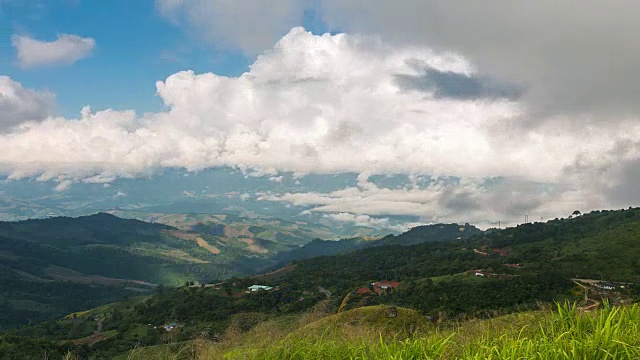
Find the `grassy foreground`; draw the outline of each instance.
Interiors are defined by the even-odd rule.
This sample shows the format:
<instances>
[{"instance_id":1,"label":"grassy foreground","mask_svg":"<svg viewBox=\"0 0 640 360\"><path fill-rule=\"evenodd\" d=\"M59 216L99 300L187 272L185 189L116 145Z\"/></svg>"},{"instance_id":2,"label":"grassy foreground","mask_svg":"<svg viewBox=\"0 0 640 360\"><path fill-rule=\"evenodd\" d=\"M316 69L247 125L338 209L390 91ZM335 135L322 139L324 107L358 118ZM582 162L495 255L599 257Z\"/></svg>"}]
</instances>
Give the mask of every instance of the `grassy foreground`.
<instances>
[{"instance_id":1,"label":"grassy foreground","mask_svg":"<svg viewBox=\"0 0 640 360\"><path fill-rule=\"evenodd\" d=\"M640 359L640 306L618 307L605 306L602 310L590 313L582 313L575 305L563 304L551 311L541 311L515 314L485 321L476 320L449 327L436 327L427 322L414 311L407 309L399 309L397 318L387 318L387 307L378 306L357 309L313 321L291 318L263 323L246 333L228 335L226 340L219 343L196 341L176 351L155 352L153 358L172 359L331 359L584 359ZM150 358L152 354L140 349L137 353L130 354L129 359Z\"/></svg>"}]
</instances>

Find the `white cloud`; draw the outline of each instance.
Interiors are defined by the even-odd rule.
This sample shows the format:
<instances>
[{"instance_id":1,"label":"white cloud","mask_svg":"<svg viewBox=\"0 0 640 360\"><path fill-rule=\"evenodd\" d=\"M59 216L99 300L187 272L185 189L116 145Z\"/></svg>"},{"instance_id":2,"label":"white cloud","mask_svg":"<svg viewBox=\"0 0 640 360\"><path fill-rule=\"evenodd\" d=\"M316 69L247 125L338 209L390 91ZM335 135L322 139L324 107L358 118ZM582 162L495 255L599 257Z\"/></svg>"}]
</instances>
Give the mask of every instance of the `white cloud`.
<instances>
[{"instance_id":1,"label":"white cloud","mask_svg":"<svg viewBox=\"0 0 640 360\"><path fill-rule=\"evenodd\" d=\"M52 93L45 91L38 91L24 88L20 83L14 81L7 76L0 76L0 131L17 125L25 122L34 121L41 121L45 119L53 108L55 97Z\"/></svg>"},{"instance_id":2,"label":"white cloud","mask_svg":"<svg viewBox=\"0 0 640 360\"><path fill-rule=\"evenodd\" d=\"M423 187L414 186L397 189L391 189L378 186L361 178L359 185L328 193L309 192L305 193L261 194L257 200L279 202L312 208L304 212L322 213L336 220L352 222L364 226L383 228L390 228L400 231L416 225L416 222L394 225L389 221L388 216L416 217L423 223L471 223L484 228L497 226L499 221L504 226L513 225L522 222L524 214L528 214L531 221L546 220L558 217L567 217L574 209L591 210L580 192L571 187L561 188L554 186L505 179L495 182L488 182L483 179L464 179L457 181L442 179L435 180Z\"/></svg>"},{"instance_id":3,"label":"white cloud","mask_svg":"<svg viewBox=\"0 0 640 360\"><path fill-rule=\"evenodd\" d=\"M59 181L57 185L55 186L54 190L57 192L62 192L68 190L73 183L71 180L61 179L59 179Z\"/></svg>"},{"instance_id":4,"label":"white cloud","mask_svg":"<svg viewBox=\"0 0 640 360\"><path fill-rule=\"evenodd\" d=\"M396 225L391 224L388 218L378 218L365 215L357 215L349 213L330 213L323 216L325 217L342 222L349 222L361 227L366 227L386 229L399 232L403 232L408 230L414 226L421 225L418 223L411 223Z\"/></svg>"},{"instance_id":5,"label":"white cloud","mask_svg":"<svg viewBox=\"0 0 640 360\"><path fill-rule=\"evenodd\" d=\"M469 222L494 221L527 210L553 215L583 204L576 194L593 188L597 195L607 192L596 180L599 171L622 158L629 163L640 158L635 139L640 138L640 124L632 118L613 128L587 119L578 128L563 114L532 129L521 126L529 115L516 97L502 96L502 91L484 92L486 77L464 57L450 52L438 52L424 46L391 45L377 37L341 34L316 36L295 27L270 50L261 54L247 72L238 77L226 77L211 73L178 72L157 83L157 94L167 106L167 111L138 117L133 111L93 111L85 107L78 119L49 118L39 123L30 123L0 137L0 168L14 179L37 176L38 180L104 182L117 178L148 175L161 168L174 167L190 170L230 166L254 174L278 178L278 172L289 171L297 177L307 173L361 173L360 187L344 189L334 194L287 194L270 200L313 205L315 211L381 217L388 215L415 215L426 219L457 220L461 212ZM455 186L438 183L426 189L383 189L368 183L368 175L388 173L460 177L462 182ZM519 195L507 196L482 184L486 177L505 177ZM557 192L532 190L526 185L533 182L554 183ZM588 203L607 206L607 194ZM613 151L626 143L630 144L624 152ZM608 171L615 178L624 172ZM584 178L578 182L575 174Z\"/></svg>"},{"instance_id":6,"label":"white cloud","mask_svg":"<svg viewBox=\"0 0 640 360\"><path fill-rule=\"evenodd\" d=\"M95 46L95 40L92 38L83 38L76 35L64 34L60 34L55 41L43 41L22 35L14 35L12 38L12 43L17 52L17 58L20 65L25 68L53 65L65 65L72 64L90 55Z\"/></svg>"},{"instance_id":7,"label":"white cloud","mask_svg":"<svg viewBox=\"0 0 640 360\"><path fill-rule=\"evenodd\" d=\"M30 126L1 139L9 149L0 154L0 162L12 167L14 178L42 173L63 174L72 178L100 175L106 177L141 174L162 167L183 167L190 170L219 166L231 166L264 174L275 174L279 171L290 171L299 174L310 173L368 172L443 173L462 176L491 174L508 175L522 173L527 165L507 154L497 163L492 161L497 155L486 133L488 125L512 121L519 112L517 104L506 100L459 101L454 99L438 99L425 92L405 91L396 83L396 74L421 74L415 62L441 70L472 74L474 68L461 58L449 53L439 54L425 48L393 48L375 39L344 35L315 36L296 27L273 48L259 57L248 72L237 78L229 78L210 73L197 75L190 71L180 72L157 84L158 94L170 110L137 118L133 111L101 111L94 114L86 107L78 120L52 118L36 126ZM564 163L554 160L556 168Z\"/></svg>"}]
</instances>

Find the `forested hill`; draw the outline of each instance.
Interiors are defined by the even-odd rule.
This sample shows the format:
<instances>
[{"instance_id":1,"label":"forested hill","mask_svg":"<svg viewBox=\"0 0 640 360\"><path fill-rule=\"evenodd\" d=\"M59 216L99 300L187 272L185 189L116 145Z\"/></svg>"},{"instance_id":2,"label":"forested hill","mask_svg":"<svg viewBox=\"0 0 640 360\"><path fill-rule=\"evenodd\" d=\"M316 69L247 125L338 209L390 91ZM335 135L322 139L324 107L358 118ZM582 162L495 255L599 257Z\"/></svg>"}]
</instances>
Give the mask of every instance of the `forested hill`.
<instances>
[{"instance_id":1,"label":"forested hill","mask_svg":"<svg viewBox=\"0 0 640 360\"><path fill-rule=\"evenodd\" d=\"M397 236L392 235L382 239L381 245L411 245L423 243L449 241L465 239L475 235L482 234L481 230L472 225L468 224L461 225L457 224L434 224L414 227L408 231Z\"/></svg>"},{"instance_id":2,"label":"forested hill","mask_svg":"<svg viewBox=\"0 0 640 360\"><path fill-rule=\"evenodd\" d=\"M415 227L408 231L397 236L389 235L381 239L374 239L354 238L335 241L316 239L300 248L278 254L276 258L276 262L279 266L283 266L292 261L306 259L319 256L327 256L343 254L363 249L387 245L401 245L406 246L424 243L460 240L483 233L473 225L466 224L462 225L454 224L435 224Z\"/></svg>"},{"instance_id":3,"label":"forested hill","mask_svg":"<svg viewBox=\"0 0 640 360\"><path fill-rule=\"evenodd\" d=\"M207 260L213 255L195 243L179 239L166 233L174 228L167 226L120 218L104 213L76 218L63 217L0 223L0 329L22 324L37 322L61 316L73 311L89 308L121 299L127 296L152 291L157 284L179 284L194 278L194 274L200 274L204 279L218 276L218 267Z\"/></svg>"},{"instance_id":4,"label":"forested hill","mask_svg":"<svg viewBox=\"0 0 640 360\"><path fill-rule=\"evenodd\" d=\"M402 281L455 274L474 269L484 269L491 272L513 274L553 272L565 277L579 277L620 281L640 282L640 208L614 211L597 211L572 218L551 220L545 223L531 223L488 233L483 233L469 238L446 242L423 243L411 246L385 245L336 256L324 256L297 262L295 270L289 273L286 281L334 288L340 290L374 279L390 279ZM412 231L395 238L401 239Z\"/></svg>"}]
</instances>

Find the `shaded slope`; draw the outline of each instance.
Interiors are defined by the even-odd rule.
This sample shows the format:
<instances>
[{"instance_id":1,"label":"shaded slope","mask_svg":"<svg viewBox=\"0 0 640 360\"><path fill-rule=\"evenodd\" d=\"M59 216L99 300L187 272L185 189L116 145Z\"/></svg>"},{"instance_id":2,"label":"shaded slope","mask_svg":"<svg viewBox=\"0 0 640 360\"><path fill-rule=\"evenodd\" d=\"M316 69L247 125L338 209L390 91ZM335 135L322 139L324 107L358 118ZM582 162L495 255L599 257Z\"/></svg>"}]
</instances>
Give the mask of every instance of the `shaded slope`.
<instances>
[{"instance_id":1,"label":"shaded slope","mask_svg":"<svg viewBox=\"0 0 640 360\"><path fill-rule=\"evenodd\" d=\"M330 256L348 253L363 249L388 245L399 245L406 246L424 243L451 241L456 241L468 238L482 233L482 231L471 225L467 224L463 225L453 224L435 224L415 227L408 231L397 236L389 235L381 239L369 240L362 238L356 238L344 239L337 241L331 241L316 239L309 243L297 249L279 254L276 258L277 266L282 266L291 261L306 259L319 256Z\"/></svg>"}]
</instances>

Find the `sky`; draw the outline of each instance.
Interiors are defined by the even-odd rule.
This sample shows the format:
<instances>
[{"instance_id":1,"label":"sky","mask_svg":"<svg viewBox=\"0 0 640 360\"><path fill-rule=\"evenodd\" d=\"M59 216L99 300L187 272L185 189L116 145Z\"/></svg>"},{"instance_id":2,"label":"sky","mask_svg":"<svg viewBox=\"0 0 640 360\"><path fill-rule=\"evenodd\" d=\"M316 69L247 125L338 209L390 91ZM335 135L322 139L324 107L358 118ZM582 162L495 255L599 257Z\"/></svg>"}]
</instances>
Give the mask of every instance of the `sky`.
<instances>
[{"instance_id":1,"label":"sky","mask_svg":"<svg viewBox=\"0 0 640 360\"><path fill-rule=\"evenodd\" d=\"M267 184L252 191L231 178L213 177L209 180L239 185L254 201L281 205L357 224L387 224L386 219L409 217L413 223L468 222L482 226L515 225L523 220L565 217L574 212L637 206L639 201L640 136L640 46L636 39L640 26L635 17L640 4L627 0L569 2L513 0L506 5L491 1L432 0L364 1L309 0L243 1L210 0L104 1L63 0L43 1L0 0L0 173L4 180L0 195L15 196L16 182L42 185L59 197L87 184L127 196L117 186L125 179L142 187L172 171L194 174L234 172ZM331 180L337 175L350 177L348 182ZM313 186L320 177L326 186Z\"/></svg>"}]
</instances>

